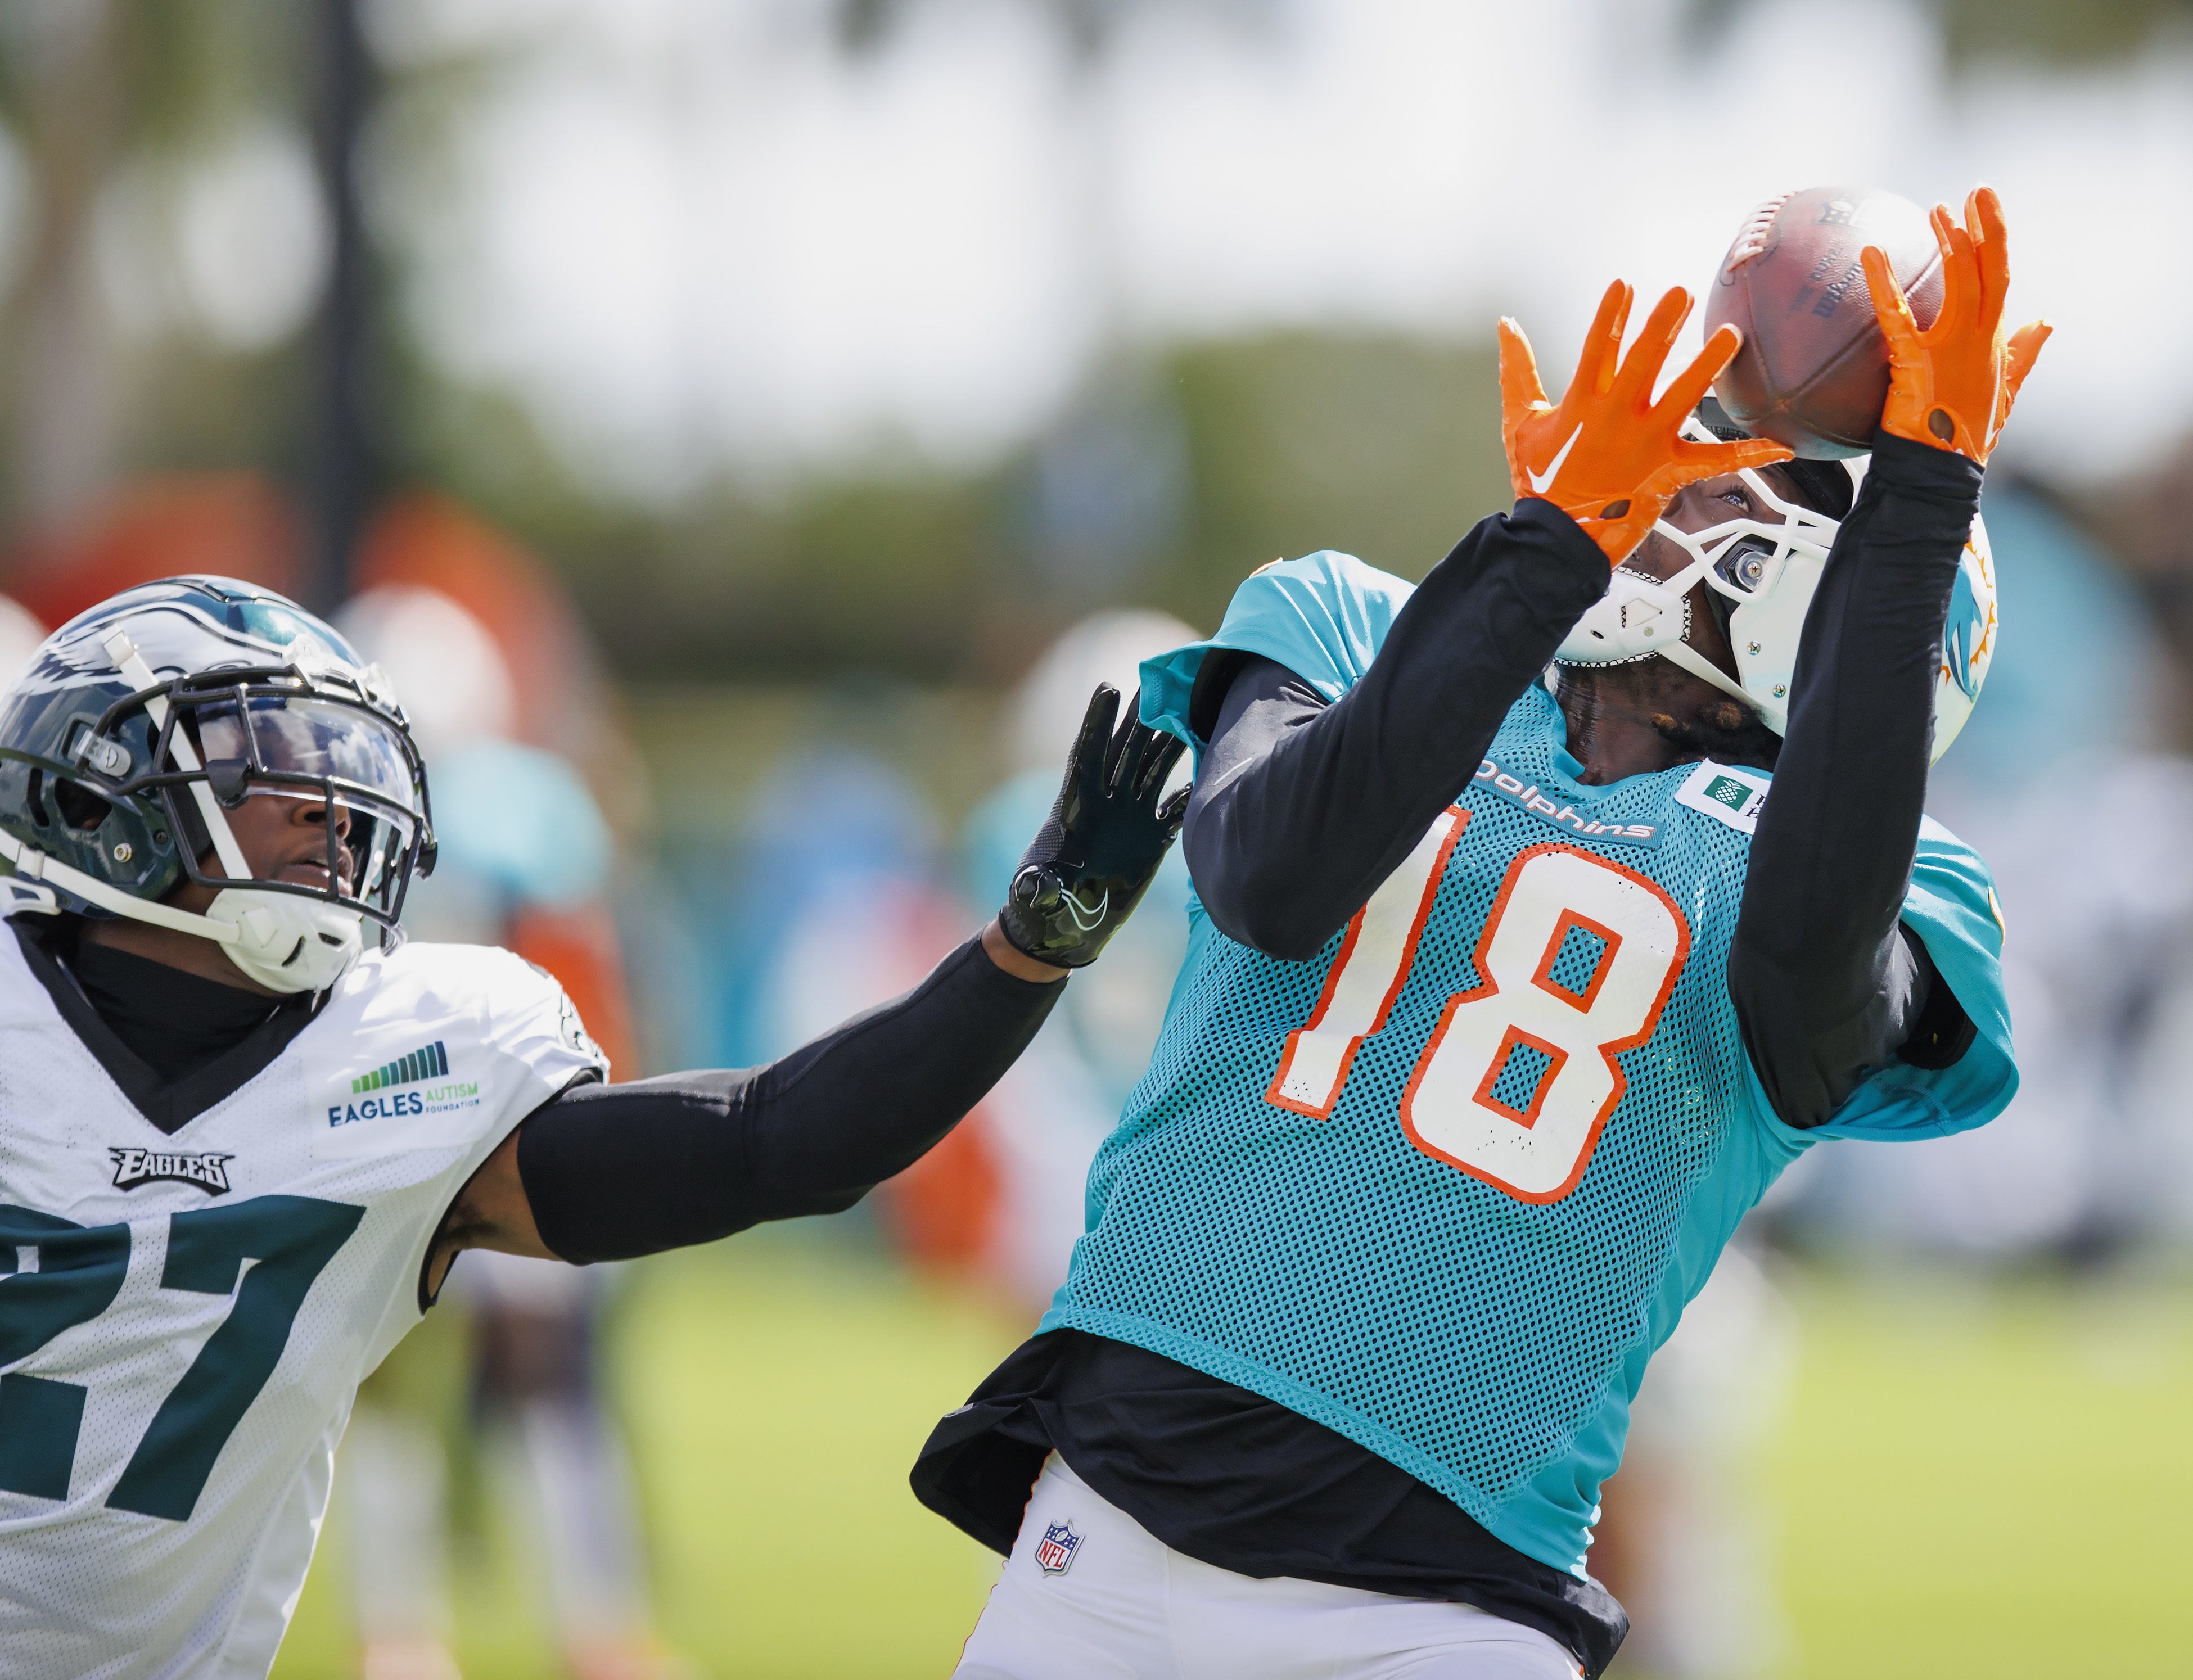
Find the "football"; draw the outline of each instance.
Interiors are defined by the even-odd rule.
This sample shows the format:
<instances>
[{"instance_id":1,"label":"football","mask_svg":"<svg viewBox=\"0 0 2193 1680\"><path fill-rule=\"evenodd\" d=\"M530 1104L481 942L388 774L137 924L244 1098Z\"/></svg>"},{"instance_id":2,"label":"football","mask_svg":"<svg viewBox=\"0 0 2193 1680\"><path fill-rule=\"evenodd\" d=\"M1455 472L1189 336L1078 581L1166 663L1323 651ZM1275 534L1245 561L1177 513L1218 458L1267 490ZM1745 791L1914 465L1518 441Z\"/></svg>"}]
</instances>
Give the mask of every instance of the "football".
<instances>
[{"instance_id":1,"label":"football","mask_svg":"<svg viewBox=\"0 0 2193 1680\"><path fill-rule=\"evenodd\" d=\"M1844 186L1825 186L1780 195L1760 206L1741 227L1709 289L1704 329L1709 335L1723 323L1740 329L1744 344L1715 385L1715 393L1732 420L1753 433L1785 444L1803 459L1836 459L1867 453L1885 405L1889 378L1887 343L1878 326L1859 254L1869 243L1883 249L1921 328L1931 325L1940 306L1943 277L1936 242L1926 213L1912 202L1887 191Z\"/></svg>"}]
</instances>

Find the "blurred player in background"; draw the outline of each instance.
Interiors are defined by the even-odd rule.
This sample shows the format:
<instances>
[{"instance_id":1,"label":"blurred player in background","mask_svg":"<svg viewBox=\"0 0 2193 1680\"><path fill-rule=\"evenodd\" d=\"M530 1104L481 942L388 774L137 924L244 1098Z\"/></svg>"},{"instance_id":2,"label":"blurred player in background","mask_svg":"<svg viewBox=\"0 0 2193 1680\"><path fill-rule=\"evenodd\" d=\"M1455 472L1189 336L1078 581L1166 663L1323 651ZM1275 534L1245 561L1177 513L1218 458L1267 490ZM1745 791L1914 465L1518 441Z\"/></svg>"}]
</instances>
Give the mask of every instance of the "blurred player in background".
<instances>
[{"instance_id":1,"label":"blurred player in background","mask_svg":"<svg viewBox=\"0 0 2193 1680\"><path fill-rule=\"evenodd\" d=\"M945 1142L886 1186L881 1204L908 1256L933 1271L974 1283L1016 1312L1039 1311L1064 1278L1072 1246L1082 1227L1088 1168L1155 1045L1171 982L1186 950L1188 871L1177 854L1169 854L1141 911L1107 948L1106 959L1071 989L1019 1062ZM963 898L969 904L993 899L1011 880L1020 854L1014 836L1039 820L1056 791L1042 741L1070 729L1087 693L1102 683L1132 693L1142 661L1194 638L1190 626L1161 612L1125 610L1097 613L1070 629L1040 657L1005 707L1011 777L971 814L960 838Z\"/></svg>"},{"instance_id":2,"label":"blurred player in background","mask_svg":"<svg viewBox=\"0 0 2193 1680\"><path fill-rule=\"evenodd\" d=\"M1985 848L2013 938L2004 953L2006 984L2018 1033L2022 1084L2001 1121L1887 1172L1875 1151L1835 1151L1809 1164L1800 1201L1783 1216L1794 1235L1875 1250L1893 1247L1995 1266L2104 1265L2150 1243L2182 1246L2193 1230L2193 875L2180 866L2181 837L2193 831L2193 766L2162 739L2182 710L2154 614L2110 557L2041 494L2015 483L1989 488L1988 527L2005 569L2016 576L2018 626L1990 676L1988 702L1930 787L1930 811Z\"/></svg>"},{"instance_id":3,"label":"blurred player in background","mask_svg":"<svg viewBox=\"0 0 2193 1680\"><path fill-rule=\"evenodd\" d=\"M1239 591L1217 636L1145 667L1144 709L1199 753L1186 850L1201 909L1158 1052L1091 1176L1089 1228L1043 1329L936 1429L914 1472L920 1495L1009 1559L957 1671L970 1680L1086 1673L1550 1679L1604 1669L1627 1628L1622 1609L1584 1570L1590 1529L1647 1361L1705 1281L1738 1220L1789 1163L1824 1136L1929 1137L1985 1123L2016 1088L1987 874L1974 854L1922 816L1927 769L1977 693L1994 590L1974 538L1982 466L2046 329L2003 339L2004 233L1984 191L1960 228L1938 219L1947 297L1923 334L1875 250L1864 254L1894 371L1862 494L1841 465L1794 463L1782 447L1685 434L1738 340L1724 329L1656 405L1652 393L1690 303L1671 292L1623 359L1628 289L1611 289L1563 403L1547 403L1520 329L1503 323L1503 408L1516 510L1483 523L1417 588L1331 552L1264 568ZM1739 680L1761 658L1784 660L1779 688Z\"/></svg>"},{"instance_id":4,"label":"blurred player in background","mask_svg":"<svg viewBox=\"0 0 2193 1680\"><path fill-rule=\"evenodd\" d=\"M1589 1568L1628 1611L1632 1628L1622 1648L1622 1672L1661 1680L1754 1680L1780 1669L1791 1643L1777 1578L1774 1536L1758 1480L1761 1456L1785 1412L1795 1377L1799 1334L1796 1316L1739 1232L1652 1363L1649 1376L1632 1402L1620 1471L1603 1485L1601 1516L1594 1529Z\"/></svg>"},{"instance_id":5,"label":"blurred player in background","mask_svg":"<svg viewBox=\"0 0 2193 1680\"><path fill-rule=\"evenodd\" d=\"M811 1037L817 1026L873 1006L919 978L953 942L959 906L937 878L934 819L899 768L827 740L798 746L771 771L751 800L740 871L744 894L758 902L747 931L753 980L741 1026L763 1054L776 1053ZM844 963L841 953L853 940L864 945L870 960L856 967Z\"/></svg>"},{"instance_id":6,"label":"blurred player in background","mask_svg":"<svg viewBox=\"0 0 2193 1680\"><path fill-rule=\"evenodd\" d=\"M453 1413L477 1427L494 1486L510 1490L515 1531L531 1540L545 1569L541 1605L575 1680L646 1680L686 1671L653 1637L635 1500L624 1447L600 1401L597 1336L607 1271L484 1251L454 1277L449 1304L470 1340L469 1404L447 1407L449 1384L432 1368L461 1357L455 1336L408 1338L363 1387L342 1454L352 1540L350 1554L365 1680L455 1680L447 1583L445 1430ZM366 590L339 614L337 627L405 694L414 734L435 766L437 868L406 902L407 929L422 940L505 946L550 972L564 986L615 1067L637 1066L613 926L605 901L615 843L589 790L565 759L512 739L521 714L510 660L489 629L445 593L399 582Z\"/></svg>"}]
</instances>

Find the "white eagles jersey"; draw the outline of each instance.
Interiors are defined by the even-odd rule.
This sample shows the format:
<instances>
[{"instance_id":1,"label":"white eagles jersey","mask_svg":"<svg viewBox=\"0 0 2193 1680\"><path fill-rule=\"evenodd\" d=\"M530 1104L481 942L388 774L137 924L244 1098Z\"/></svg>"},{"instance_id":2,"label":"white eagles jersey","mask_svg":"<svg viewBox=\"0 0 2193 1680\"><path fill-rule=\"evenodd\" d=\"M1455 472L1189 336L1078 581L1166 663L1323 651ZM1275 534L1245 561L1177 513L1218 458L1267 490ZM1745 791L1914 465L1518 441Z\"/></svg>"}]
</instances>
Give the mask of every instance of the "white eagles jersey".
<instances>
[{"instance_id":1,"label":"white eagles jersey","mask_svg":"<svg viewBox=\"0 0 2193 1680\"><path fill-rule=\"evenodd\" d=\"M264 1677L295 1605L326 1507L333 1456L359 1382L421 1317L422 1269L432 1237L461 1186L520 1121L574 1081L607 1070L557 983L508 951L417 944L363 958L271 1062L168 1135L155 1128L67 1019L34 956L0 933L0 1677Z\"/></svg>"}]
</instances>

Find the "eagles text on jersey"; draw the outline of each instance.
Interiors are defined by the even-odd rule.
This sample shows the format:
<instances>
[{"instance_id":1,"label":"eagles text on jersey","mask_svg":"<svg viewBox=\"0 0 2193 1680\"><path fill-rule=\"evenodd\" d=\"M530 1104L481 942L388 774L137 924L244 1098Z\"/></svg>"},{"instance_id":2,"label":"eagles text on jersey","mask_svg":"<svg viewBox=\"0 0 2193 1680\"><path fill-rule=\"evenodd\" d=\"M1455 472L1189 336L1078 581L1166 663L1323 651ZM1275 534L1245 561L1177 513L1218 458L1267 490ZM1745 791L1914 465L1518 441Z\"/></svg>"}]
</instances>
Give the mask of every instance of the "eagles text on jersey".
<instances>
[{"instance_id":1,"label":"eagles text on jersey","mask_svg":"<svg viewBox=\"0 0 2193 1680\"><path fill-rule=\"evenodd\" d=\"M434 1232L459 1189L520 1120L575 1079L606 1071L556 984L512 954L483 948L414 945L358 961L307 1026L256 1076L166 1137L138 1111L67 1022L12 931L0 944L0 1674L9 1680L264 1674L300 1591L328 1498L332 1457L358 1382L421 1317L421 1272Z\"/></svg>"}]
</instances>

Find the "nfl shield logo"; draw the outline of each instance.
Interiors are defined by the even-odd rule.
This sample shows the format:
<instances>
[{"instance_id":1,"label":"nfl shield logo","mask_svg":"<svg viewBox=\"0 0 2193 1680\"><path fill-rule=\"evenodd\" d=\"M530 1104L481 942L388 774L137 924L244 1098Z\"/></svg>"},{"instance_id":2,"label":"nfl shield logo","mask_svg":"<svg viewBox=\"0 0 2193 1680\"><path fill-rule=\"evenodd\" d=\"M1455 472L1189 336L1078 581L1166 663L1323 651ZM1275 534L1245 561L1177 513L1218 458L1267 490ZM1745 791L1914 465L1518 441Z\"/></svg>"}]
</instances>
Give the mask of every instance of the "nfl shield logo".
<instances>
[{"instance_id":1,"label":"nfl shield logo","mask_svg":"<svg viewBox=\"0 0 2193 1680\"><path fill-rule=\"evenodd\" d=\"M1045 1574L1062 1574L1068 1569L1083 1539L1072 1529L1070 1519L1047 1526L1045 1536L1035 1550L1035 1559Z\"/></svg>"}]
</instances>

